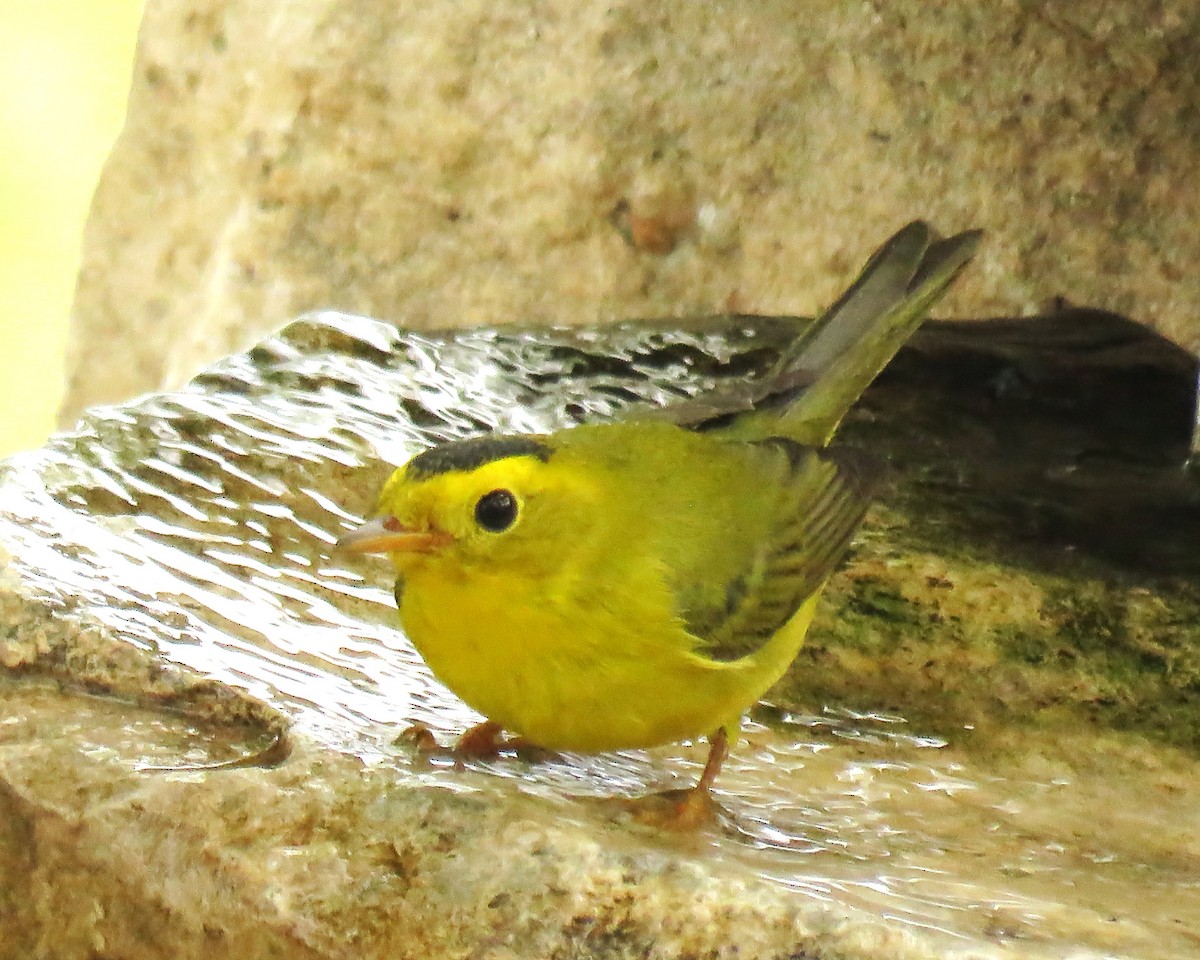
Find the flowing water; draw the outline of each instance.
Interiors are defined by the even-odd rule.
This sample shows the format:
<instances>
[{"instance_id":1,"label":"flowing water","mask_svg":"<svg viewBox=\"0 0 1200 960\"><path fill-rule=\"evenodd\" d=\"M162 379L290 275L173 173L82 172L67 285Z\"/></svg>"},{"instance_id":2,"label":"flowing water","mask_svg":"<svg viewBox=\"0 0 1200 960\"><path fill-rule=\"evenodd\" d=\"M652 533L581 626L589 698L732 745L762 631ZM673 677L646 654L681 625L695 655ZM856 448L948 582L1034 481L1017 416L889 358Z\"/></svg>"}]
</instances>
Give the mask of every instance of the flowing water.
<instances>
[{"instance_id":1,"label":"flowing water","mask_svg":"<svg viewBox=\"0 0 1200 960\"><path fill-rule=\"evenodd\" d=\"M390 570L385 561L333 558L331 548L340 533L363 516L389 470L431 442L488 430L537 431L616 414L631 404L661 404L761 373L792 328L786 321L747 320L728 329L673 330L631 326L601 333L557 331L416 336L361 318L325 313L299 322L271 340L214 368L182 391L88 413L75 434L54 439L43 451L10 459L0 481L0 536L25 580L46 600L95 617L125 642L245 691L284 713L298 732L397 772L395 776L448 784L462 773L437 761L419 763L395 740L399 729L419 721L447 740L477 718L432 678L395 623ZM973 729L934 736L889 713L858 713L814 703L807 712L760 709L717 784L726 827L686 841L646 835L644 843L680 844L687 855L719 857L814 900L842 902L961 941L1001 945L1017 956L1200 957L1200 763L1185 753L1082 730L1073 738L1015 731L1006 741L982 743ZM691 783L704 759L702 744L529 764L506 758L478 765L500 789L518 789L553 799L598 797ZM180 747L182 764L206 758L200 739Z\"/></svg>"}]
</instances>

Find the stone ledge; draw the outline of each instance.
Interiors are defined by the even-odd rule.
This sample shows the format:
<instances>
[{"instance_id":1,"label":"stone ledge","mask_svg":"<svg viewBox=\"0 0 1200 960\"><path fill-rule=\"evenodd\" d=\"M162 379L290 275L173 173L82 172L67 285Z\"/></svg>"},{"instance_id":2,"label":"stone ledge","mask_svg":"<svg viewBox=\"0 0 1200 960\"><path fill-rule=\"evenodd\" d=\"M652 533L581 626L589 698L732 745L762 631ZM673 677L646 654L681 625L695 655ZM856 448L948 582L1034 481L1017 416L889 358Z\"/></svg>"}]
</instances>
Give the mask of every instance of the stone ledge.
<instances>
[{"instance_id":1,"label":"stone ledge","mask_svg":"<svg viewBox=\"0 0 1200 960\"><path fill-rule=\"evenodd\" d=\"M627 827L590 816L585 807L510 795L499 802L485 775L462 772L460 792L397 783L387 769L372 769L301 740L283 768L217 772L138 772L143 759L171 751L190 731L184 719L104 700L76 697L30 683L1 683L0 710L8 719L0 743L0 876L8 880L0 907L0 957L263 958L518 958L617 957L714 958L866 957L905 960L943 955L945 945L832 906L806 905L730 866L688 859L688 843L631 837ZM64 736L63 718L71 717L75 728Z\"/></svg>"}]
</instances>

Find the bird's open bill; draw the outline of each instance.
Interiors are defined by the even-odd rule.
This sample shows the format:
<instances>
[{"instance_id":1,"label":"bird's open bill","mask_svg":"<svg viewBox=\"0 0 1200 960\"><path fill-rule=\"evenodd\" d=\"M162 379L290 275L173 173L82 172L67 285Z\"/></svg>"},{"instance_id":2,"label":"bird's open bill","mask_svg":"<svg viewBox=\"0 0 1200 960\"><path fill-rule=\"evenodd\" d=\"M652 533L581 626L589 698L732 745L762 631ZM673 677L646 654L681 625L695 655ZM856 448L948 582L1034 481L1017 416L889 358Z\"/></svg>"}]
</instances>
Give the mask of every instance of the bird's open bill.
<instances>
[{"instance_id":1,"label":"bird's open bill","mask_svg":"<svg viewBox=\"0 0 1200 960\"><path fill-rule=\"evenodd\" d=\"M334 548L340 551L356 553L418 553L429 552L449 542L450 536L440 531L416 530L405 527L392 516L382 516L367 521L345 534L337 542Z\"/></svg>"}]
</instances>

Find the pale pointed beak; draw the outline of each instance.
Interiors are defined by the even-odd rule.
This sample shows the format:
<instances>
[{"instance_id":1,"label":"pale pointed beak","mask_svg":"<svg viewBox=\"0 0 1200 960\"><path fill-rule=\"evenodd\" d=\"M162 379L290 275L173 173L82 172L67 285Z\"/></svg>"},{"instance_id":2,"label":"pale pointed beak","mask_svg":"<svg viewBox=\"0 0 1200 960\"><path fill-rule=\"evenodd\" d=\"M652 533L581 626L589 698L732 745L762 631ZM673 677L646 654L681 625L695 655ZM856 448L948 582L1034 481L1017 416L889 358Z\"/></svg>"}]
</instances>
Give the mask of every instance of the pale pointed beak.
<instances>
[{"instance_id":1,"label":"pale pointed beak","mask_svg":"<svg viewBox=\"0 0 1200 960\"><path fill-rule=\"evenodd\" d=\"M427 553L449 543L452 537L440 531L417 530L405 527L394 517L384 516L369 520L343 535L336 543L335 550L354 553Z\"/></svg>"}]
</instances>

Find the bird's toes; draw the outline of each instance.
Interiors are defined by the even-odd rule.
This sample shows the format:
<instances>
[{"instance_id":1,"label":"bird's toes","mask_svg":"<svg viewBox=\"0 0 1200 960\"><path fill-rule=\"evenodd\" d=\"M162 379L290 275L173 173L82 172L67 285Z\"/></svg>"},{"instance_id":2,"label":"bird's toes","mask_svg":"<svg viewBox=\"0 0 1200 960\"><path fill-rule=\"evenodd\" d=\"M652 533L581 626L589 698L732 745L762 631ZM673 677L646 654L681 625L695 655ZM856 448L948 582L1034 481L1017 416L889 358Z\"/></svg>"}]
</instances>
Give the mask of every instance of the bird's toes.
<instances>
[{"instance_id":1,"label":"bird's toes","mask_svg":"<svg viewBox=\"0 0 1200 960\"><path fill-rule=\"evenodd\" d=\"M396 737L394 741L397 745L406 745L414 748L419 756L432 756L450 753L449 748L441 746L437 741L429 727L418 723L410 726L401 731Z\"/></svg>"},{"instance_id":2,"label":"bird's toes","mask_svg":"<svg viewBox=\"0 0 1200 960\"><path fill-rule=\"evenodd\" d=\"M479 759L489 759L498 756L506 747L502 726L492 721L485 721L466 730L459 738L453 750L454 755L458 760Z\"/></svg>"},{"instance_id":3,"label":"bird's toes","mask_svg":"<svg viewBox=\"0 0 1200 960\"><path fill-rule=\"evenodd\" d=\"M619 798L614 801L637 822L657 829L684 832L691 832L710 828L719 824L725 811L706 788L694 787L653 793L631 798Z\"/></svg>"}]
</instances>

